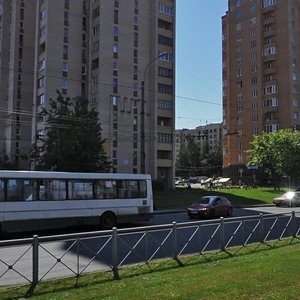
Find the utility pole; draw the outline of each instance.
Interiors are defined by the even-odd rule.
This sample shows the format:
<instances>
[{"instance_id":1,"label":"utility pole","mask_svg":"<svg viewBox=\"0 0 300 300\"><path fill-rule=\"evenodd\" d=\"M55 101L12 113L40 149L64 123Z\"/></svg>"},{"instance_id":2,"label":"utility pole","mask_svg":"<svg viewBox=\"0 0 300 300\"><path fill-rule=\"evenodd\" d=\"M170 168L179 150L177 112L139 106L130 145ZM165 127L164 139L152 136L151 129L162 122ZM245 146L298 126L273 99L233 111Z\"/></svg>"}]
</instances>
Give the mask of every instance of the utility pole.
<instances>
[{"instance_id":1,"label":"utility pole","mask_svg":"<svg viewBox=\"0 0 300 300\"><path fill-rule=\"evenodd\" d=\"M146 74L148 69L150 65L160 58L166 54L166 52L162 52L155 58L148 63L144 70L143 75L143 80L141 83L141 118L140 139L141 142L140 147L140 173L145 174L146 171L145 166L146 157L145 150L145 84Z\"/></svg>"}]
</instances>

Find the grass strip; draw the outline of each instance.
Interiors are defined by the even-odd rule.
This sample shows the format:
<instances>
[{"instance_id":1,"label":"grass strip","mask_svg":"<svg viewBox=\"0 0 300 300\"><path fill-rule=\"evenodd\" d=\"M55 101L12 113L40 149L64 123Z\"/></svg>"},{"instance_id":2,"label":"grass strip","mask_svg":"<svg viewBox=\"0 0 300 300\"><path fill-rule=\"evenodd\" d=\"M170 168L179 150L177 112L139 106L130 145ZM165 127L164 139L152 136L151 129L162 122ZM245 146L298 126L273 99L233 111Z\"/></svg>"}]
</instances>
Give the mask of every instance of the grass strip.
<instances>
[{"instance_id":1,"label":"grass strip","mask_svg":"<svg viewBox=\"0 0 300 300\"><path fill-rule=\"evenodd\" d=\"M300 244L298 240L287 239L273 244L274 248L270 249L270 245L257 244L241 249L236 256L232 257L232 253L236 253L236 248L229 249L230 253L220 252L214 252L203 255L186 256L181 258L184 267L179 267L176 261L170 260L158 260L151 263L150 269L145 265L138 265L124 268L120 272L121 280L112 280L112 274L107 272L94 273L80 277L78 281L73 278L44 282L37 286L32 299L54 300L65 299L112 299L116 300L153 299L231 299L299 299L300 291ZM23 299L28 287L0 288L0 299Z\"/></svg>"}]
</instances>

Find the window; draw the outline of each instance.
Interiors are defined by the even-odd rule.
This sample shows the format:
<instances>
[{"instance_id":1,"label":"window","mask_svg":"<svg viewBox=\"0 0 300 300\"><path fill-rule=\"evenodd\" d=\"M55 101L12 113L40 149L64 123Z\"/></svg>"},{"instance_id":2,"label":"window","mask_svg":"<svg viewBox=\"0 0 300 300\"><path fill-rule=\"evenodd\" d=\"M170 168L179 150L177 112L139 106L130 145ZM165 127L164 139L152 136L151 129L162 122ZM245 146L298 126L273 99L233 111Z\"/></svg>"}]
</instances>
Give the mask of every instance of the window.
<instances>
[{"instance_id":1,"label":"window","mask_svg":"<svg viewBox=\"0 0 300 300\"><path fill-rule=\"evenodd\" d=\"M39 89L40 88L41 88L45 86L45 77L40 77L42 78L38 79L38 85L37 83Z\"/></svg>"},{"instance_id":2,"label":"window","mask_svg":"<svg viewBox=\"0 0 300 300\"><path fill-rule=\"evenodd\" d=\"M44 9L40 12L40 19L42 20L46 18L47 16L47 11L48 10Z\"/></svg>"},{"instance_id":3,"label":"window","mask_svg":"<svg viewBox=\"0 0 300 300\"><path fill-rule=\"evenodd\" d=\"M252 123L257 123L258 121L258 115L252 115Z\"/></svg>"},{"instance_id":4,"label":"window","mask_svg":"<svg viewBox=\"0 0 300 300\"><path fill-rule=\"evenodd\" d=\"M250 25L252 25L256 24L256 17L251 17L249 20Z\"/></svg>"},{"instance_id":5,"label":"window","mask_svg":"<svg viewBox=\"0 0 300 300\"><path fill-rule=\"evenodd\" d=\"M97 58L93 60L92 63L92 68L93 70L98 68L99 66L99 58Z\"/></svg>"},{"instance_id":6,"label":"window","mask_svg":"<svg viewBox=\"0 0 300 300\"><path fill-rule=\"evenodd\" d=\"M278 86L276 85L267 85L269 86L265 86L264 89L264 93L265 95L275 93L279 92L278 91Z\"/></svg>"},{"instance_id":7,"label":"window","mask_svg":"<svg viewBox=\"0 0 300 300\"><path fill-rule=\"evenodd\" d=\"M252 3L253 4L250 4L249 10L251 14L256 12L256 4Z\"/></svg>"},{"instance_id":8,"label":"window","mask_svg":"<svg viewBox=\"0 0 300 300\"><path fill-rule=\"evenodd\" d=\"M269 124L264 126L264 131L267 132L274 132L279 130L279 125L277 124Z\"/></svg>"},{"instance_id":9,"label":"window","mask_svg":"<svg viewBox=\"0 0 300 300\"><path fill-rule=\"evenodd\" d=\"M251 91L251 98L256 98L258 95L258 91L255 89Z\"/></svg>"},{"instance_id":10,"label":"window","mask_svg":"<svg viewBox=\"0 0 300 300\"><path fill-rule=\"evenodd\" d=\"M114 10L114 17L113 15L114 19L114 24L118 24L119 20L119 11L118 10Z\"/></svg>"},{"instance_id":11,"label":"window","mask_svg":"<svg viewBox=\"0 0 300 300\"><path fill-rule=\"evenodd\" d=\"M63 72L68 72L68 63L65 63L64 61L63 66Z\"/></svg>"},{"instance_id":12,"label":"window","mask_svg":"<svg viewBox=\"0 0 300 300\"><path fill-rule=\"evenodd\" d=\"M92 52L97 52L99 49L99 41L97 41L93 43L92 46Z\"/></svg>"},{"instance_id":13,"label":"window","mask_svg":"<svg viewBox=\"0 0 300 300\"><path fill-rule=\"evenodd\" d=\"M168 53L163 54L165 55L160 56L160 57L159 59L163 61L172 62L173 60L173 55ZM159 54L157 55L160 55L164 52L159 51Z\"/></svg>"},{"instance_id":14,"label":"window","mask_svg":"<svg viewBox=\"0 0 300 300\"><path fill-rule=\"evenodd\" d=\"M99 34L100 30L100 24L96 24L98 25L93 26L93 35L95 36Z\"/></svg>"},{"instance_id":15,"label":"window","mask_svg":"<svg viewBox=\"0 0 300 300\"><path fill-rule=\"evenodd\" d=\"M276 4L277 2L277 0L262 0L262 8L265 8Z\"/></svg>"},{"instance_id":16,"label":"window","mask_svg":"<svg viewBox=\"0 0 300 300\"><path fill-rule=\"evenodd\" d=\"M138 47L138 33L136 32L134 32L133 36L134 34L134 47Z\"/></svg>"},{"instance_id":17,"label":"window","mask_svg":"<svg viewBox=\"0 0 300 300\"><path fill-rule=\"evenodd\" d=\"M157 108L160 109L172 111L173 109L173 103L170 101L162 100L158 100L157 103Z\"/></svg>"},{"instance_id":18,"label":"window","mask_svg":"<svg viewBox=\"0 0 300 300\"><path fill-rule=\"evenodd\" d=\"M277 48L275 47L271 47L267 48L263 50L263 56L273 55L277 53Z\"/></svg>"},{"instance_id":19,"label":"window","mask_svg":"<svg viewBox=\"0 0 300 300\"><path fill-rule=\"evenodd\" d=\"M252 102L251 105L251 109L254 111L258 110L258 103L256 102Z\"/></svg>"},{"instance_id":20,"label":"window","mask_svg":"<svg viewBox=\"0 0 300 300\"><path fill-rule=\"evenodd\" d=\"M268 107L277 107L278 105L278 98L268 98L270 99L265 99L263 103L263 104L265 108Z\"/></svg>"},{"instance_id":21,"label":"window","mask_svg":"<svg viewBox=\"0 0 300 300\"><path fill-rule=\"evenodd\" d=\"M98 76L92 76L92 86L97 86L98 84Z\"/></svg>"},{"instance_id":22,"label":"window","mask_svg":"<svg viewBox=\"0 0 300 300\"><path fill-rule=\"evenodd\" d=\"M68 80L67 79L63 79L62 82L62 89L67 89L68 87Z\"/></svg>"},{"instance_id":23,"label":"window","mask_svg":"<svg viewBox=\"0 0 300 300\"><path fill-rule=\"evenodd\" d=\"M257 53L255 52L251 52L250 54L250 58L252 61L257 59Z\"/></svg>"},{"instance_id":24,"label":"window","mask_svg":"<svg viewBox=\"0 0 300 300\"><path fill-rule=\"evenodd\" d=\"M251 73L256 73L257 71L257 65L252 65L251 68Z\"/></svg>"},{"instance_id":25,"label":"window","mask_svg":"<svg viewBox=\"0 0 300 300\"><path fill-rule=\"evenodd\" d=\"M113 90L114 93L118 93L118 79L117 78L113 78L112 82Z\"/></svg>"},{"instance_id":26,"label":"window","mask_svg":"<svg viewBox=\"0 0 300 300\"><path fill-rule=\"evenodd\" d=\"M158 11L164 14L172 16L173 14L173 9L170 7L166 5L159 3L158 6Z\"/></svg>"},{"instance_id":27,"label":"window","mask_svg":"<svg viewBox=\"0 0 300 300\"><path fill-rule=\"evenodd\" d=\"M94 9L93 10L92 15L93 19L98 18L96 17L100 17L99 16L100 11L99 6Z\"/></svg>"},{"instance_id":28,"label":"window","mask_svg":"<svg viewBox=\"0 0 300 300\"><path fill-rule=\"evenodd\" d=\"M236 0L235 3L236 1L236 6L237 8L241 6L242 0Z\"/></svg>"},{"instance_id":29,"label":"window","mask_svg":"<svg viewBox=\"0 0 300 300\"><path fill-rule=\"evenodd\" d=\"M68 47L69 46L65 45L63 47L63 57L64 59L68 59Z\"/></svg>"},{"instance_id":30,"label":"window","mask_svg":"<svg viewBox=\"0 0 300 300\"><path fill-rule=\"evenodd\" d=\"M46 95L42 94L38 96L38 105L42 105L45 104L45 96Z\"/></svg>"},{"instance_id":31,"label":"window","mask_svg":"<svg viewBox=\"0 0 300 300\"><path fill-rule=\"evenodd\" d=\"M38 71L41 71L45 69L46 65L46 61L47 60L43 59L39 62L38 67Z\"/></svg>"},{"instance_id":32,"label":"window","mask_svg":"<svg viewBox=\"0 0 300 300\"><path fill-rule=\"evenodd\" d=\"M158 75L162 77L171 78L173 77L173 70L171 69L160 67L158 67Z\"/></svg>"},{"instance_id":33,"label":"window","mask_svg":"<svg viewBox=\"0 0 300 300\"><path fill-rule=\"evenodd\" d=\"M118 40L119 32L119 28L116 26L114 26L113 29L113 33L114 41L117 41Z\"/></svg>"},{"instance_id":34,"label":"window","mask_svg":"<svg viewBox=\"0 0 300 300\"><path fill-rule=\"evenodd\" d=\"M158 133L158 142L161 143L166 143L171 144L172 142L172 134L160 133Z\"/></svg>"},{"instance_id":35,"label":"window","mask_svg":"<svg viewBox=\"0 0 300 300\"><path fill-rule=\"evenodd\" d=\"M68 42L69 30L68 28L64 28L64 42Z\"/></svg>"},{"instance_id":36,"label":"window","mask_svg":"<svg viewBox=\"0 0 300 300\"><path fill-rule=\"evenodd\" d=\"M256 85L257 83L257 77L252 77L251 79L251 83L252 85Z\"/></svg>"},{"instance_id":37,"label":"window","mask_svg":"<svg viewBox=\"0 0 300 300\"><path fill-rule=\"evenodd\" d=\"M158 84L158 92L161 93L168 94L172 94L173 92L173 87L174 86L165 84L159 83Z\"/></svg>"},{"instance_id":38,"label":"window","mask_svg":"<svg viewBox=\"0 0 300 300\"><path fill-rule=\"evenodd\" d=\"M158 35L158 43L161 44L168 46L172 46L173 44L173 39L162 35Z\"/></svg>"},{"instance_id":39,"label":"window","mask_svg":"<svg viewBox=\"0 0 300 300\"><path fill-rule=\"evenodd\" d=\"M46 26L44 26L40 28L39 33L39 37L41 38L45 36L46 36L47 32L47 30Z\"/></svg>"},{"instance_id":40,"label":"window","mask_svg":"<svg viewBox=\"0 0 300 300\"><path fill-rule=\"evenodd\" d=\"M255 48L257 45L257 41L255 40L253 41L251 41L250 44L250 48Z\"/></svg>"}]
</instances>

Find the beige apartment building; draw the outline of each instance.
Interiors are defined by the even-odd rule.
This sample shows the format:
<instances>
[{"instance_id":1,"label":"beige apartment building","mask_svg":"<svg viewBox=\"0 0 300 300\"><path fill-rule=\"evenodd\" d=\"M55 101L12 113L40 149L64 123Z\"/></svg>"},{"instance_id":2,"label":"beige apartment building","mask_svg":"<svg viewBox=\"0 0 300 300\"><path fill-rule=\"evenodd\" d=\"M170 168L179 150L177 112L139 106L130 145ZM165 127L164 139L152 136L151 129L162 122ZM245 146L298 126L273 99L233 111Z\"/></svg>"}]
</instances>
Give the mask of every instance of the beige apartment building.
<instances>
[{"instance_id":1,"label":"beige apartment building","mask_svg":"<svg viewBox=\"0 0 300 300\"><path fill-rule=\"evenodd\" d=\"M300 124L299 114L300 108L300 31L300 0L229 0L228 5L228 10L222 20L223 32L223 122L224 126L223 148L224 152L223 159L223 176L251 176L252 170L246 170L247 156L246 152L254 136L263 132L270 132L285 128L298 129Z\"/></svg>"},{"instance_id":2,"label":"beige apartment building","mask_svg":"<svg viewBox=\"0 0 300 300\"><path fill-rule=\"evenodd\" d=\"M45 120L40 118L39 114L43 108L49 106L49 100L57 97L57 90L67 97L73 98L82 95L88 98L91 106L98 110L102 131L102 137L107 140L105 150L113 166L112 172L150 173L153 178L172 184L174 175L174 166L175 148L173 140L175 120L175 0L75 0L0 0L0 63L1 69L0 78L1 104L0 142L12 159L28 154L31 146L39 138L43 137ZM31 166L29 161L24 161L22 166L27 169Z\"/></svg>"}]
</instances>

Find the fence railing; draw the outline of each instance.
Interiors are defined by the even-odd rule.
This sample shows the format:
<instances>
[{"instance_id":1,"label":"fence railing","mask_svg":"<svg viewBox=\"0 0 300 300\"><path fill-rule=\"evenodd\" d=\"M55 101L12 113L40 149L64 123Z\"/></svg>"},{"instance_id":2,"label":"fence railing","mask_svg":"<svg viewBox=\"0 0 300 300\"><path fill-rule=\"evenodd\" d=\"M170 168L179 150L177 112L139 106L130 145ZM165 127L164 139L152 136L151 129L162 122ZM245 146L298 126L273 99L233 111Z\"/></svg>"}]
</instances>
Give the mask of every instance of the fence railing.
<instances>
[{"instance_id":1,"label":"fence railing","mask_svg":"<svg viewBox=\"0 0 300 300\"><path fill-rule=\"evenodd\" d=\"M120 278L119 272L122 266L138 263L150 266L150 262L156 259L165 258L175 259L181 265L180 258L189 254L197 254L204 255L213 250L226 251L231 248L237 251L254 243L263 243L268 245L268 241L279 241L288 237L299 238L300 232L300 214L293 211L283 214L263 214L252 216L179 223L124 229L113 228L113 230L85 233L71 234L43 237L33 236L33 238L4 241L0 241L0 285L14 285L18 283L29 284L30 288L27 294L32 294L37 284L44 280L69 276L78 277L87 272L103 270L111 270L115 279Z\"/></svg>"}]
</instances>

